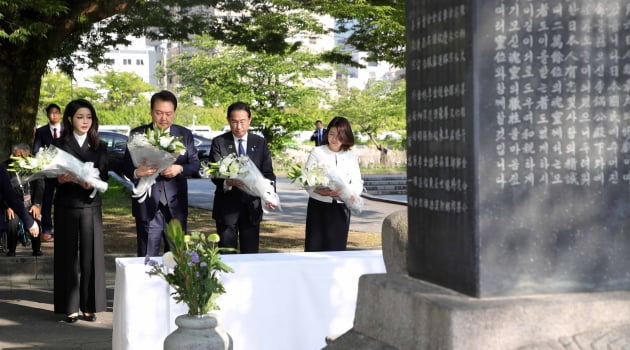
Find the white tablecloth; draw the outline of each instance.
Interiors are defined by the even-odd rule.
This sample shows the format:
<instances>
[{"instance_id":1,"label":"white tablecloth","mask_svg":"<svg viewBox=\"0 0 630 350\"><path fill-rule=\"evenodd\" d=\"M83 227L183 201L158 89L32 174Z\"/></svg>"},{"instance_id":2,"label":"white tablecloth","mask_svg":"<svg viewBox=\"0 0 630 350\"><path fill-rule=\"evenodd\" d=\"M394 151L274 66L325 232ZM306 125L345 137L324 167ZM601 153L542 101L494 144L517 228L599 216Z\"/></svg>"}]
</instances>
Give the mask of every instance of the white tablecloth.
<instances>
[{"instance_id":1,"label":"white tablecloth","mask_svg":"<svg viewBox=\"0 0 630 350\"><path fill-rule=\"evenodd\" d=\"M367 251L324 252L320 253L283 253L224 255L222 260L236 271L222 276L227 293L217 299L221 310L216 311L221 327L230 334L234 342L234 349L298 350L320 349L325 346L325 336L343 334L352 327L357 295L359 277L364 274L385 272L381 250ZM113 349L161 349L164 338L175 329L174 318L187 312L185 304L176 304L169 296L169 287L161 278L145 274L149 269L144 263L144 258L117 258L116 263L116 280L114 302Z\"/></svg>"}]
</instances>

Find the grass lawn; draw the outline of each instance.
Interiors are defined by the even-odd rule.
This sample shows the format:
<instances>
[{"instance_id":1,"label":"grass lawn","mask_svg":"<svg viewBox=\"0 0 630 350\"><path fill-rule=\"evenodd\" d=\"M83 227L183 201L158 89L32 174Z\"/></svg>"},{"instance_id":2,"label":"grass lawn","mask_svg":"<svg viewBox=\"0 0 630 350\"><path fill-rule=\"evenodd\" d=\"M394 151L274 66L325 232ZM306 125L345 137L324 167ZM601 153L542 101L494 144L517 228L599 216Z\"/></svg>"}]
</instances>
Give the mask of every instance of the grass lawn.
<instances>
[{"instance_id":1,"label":"grass lawn","mask_svg":"<svg viewBox=\"0 0 630 350\"><path fill-rule=\"evenodd\" d=\"M124 186L114 179L110 179L108 190L102 195L103 201L103 220L105 236L105 253L113 254L135 255L136 247L135 220L131 214L131 203L130 194L125 190ZM303 251L305 226L278 222L263 221L261 225L261 237L260 246L261 252L284 251ZM208 233L216 230L214 221L211 217L212 211L190 207L189 212L188 224L190 232L197 231ZM350 231L348 247L355 249L381 247L381 234ZM42 248L45 254L52 254L53 243L43 243Z\"/></svg>"}]
</instances>

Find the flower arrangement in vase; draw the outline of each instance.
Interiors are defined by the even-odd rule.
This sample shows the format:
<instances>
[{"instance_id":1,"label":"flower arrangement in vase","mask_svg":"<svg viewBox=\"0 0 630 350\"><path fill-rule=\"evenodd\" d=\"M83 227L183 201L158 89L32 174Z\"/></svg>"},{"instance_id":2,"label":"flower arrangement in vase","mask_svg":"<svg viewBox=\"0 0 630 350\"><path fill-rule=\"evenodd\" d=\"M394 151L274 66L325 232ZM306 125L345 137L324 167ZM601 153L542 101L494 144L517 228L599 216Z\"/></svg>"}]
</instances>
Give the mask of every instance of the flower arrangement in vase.
<instances>
[{"instance_id":1,"label":"flower arrangement in vase","mask_svg":"<svg viewBox=\"0 0 630 350\"><path fill-rule=\"evenodd\" d=\"M220 295L225 293L225 288L219 278L220 272L234 272L231 268L221 261L220 253L230 251L234 249L218 247L219 237L216 233L207 235L197 232L186 235L179 220L173 219L167 225L167 236L172 250L164 254L161 265L156 261L146 257L145 264L152 266L148 274L162 277L174 290L171 294L176 301L186 303L189 315L204 315L214 310L219 310L216 300Z\"/></svg>"}]
</instances>

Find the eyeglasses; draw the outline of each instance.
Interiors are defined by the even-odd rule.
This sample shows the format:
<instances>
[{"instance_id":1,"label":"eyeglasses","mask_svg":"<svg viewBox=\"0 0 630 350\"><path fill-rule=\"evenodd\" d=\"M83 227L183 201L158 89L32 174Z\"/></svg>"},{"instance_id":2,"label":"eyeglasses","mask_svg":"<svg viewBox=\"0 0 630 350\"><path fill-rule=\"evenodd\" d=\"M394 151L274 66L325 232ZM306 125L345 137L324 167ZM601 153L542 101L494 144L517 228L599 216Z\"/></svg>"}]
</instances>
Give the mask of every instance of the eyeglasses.
<instances>
[{"instance_id":1,"label":"eyeglasses","mask_svg":"<svg viewBox=\"0 0 630 350\"><path fill-rule=\"evenodd\" d=\"M162 111L158 110L154 110L153 113L158 117L166 116L167 117L171 117L175 114L174 113L173 111L167 112Z\"/></svg>"},{"instance_id":2,"label":"eyeglasses","mask_svg":"<svg viewBox=\"0 0 630 350\"><path fill-rule=\"evenodd\" d=\"M247 119L238 121L234 120L230 120L229 123L230 125L235 126L239 126L237 125L243 126L248 124L249 122L249 120L245 120Z\"/></svg>"}]
</instances>

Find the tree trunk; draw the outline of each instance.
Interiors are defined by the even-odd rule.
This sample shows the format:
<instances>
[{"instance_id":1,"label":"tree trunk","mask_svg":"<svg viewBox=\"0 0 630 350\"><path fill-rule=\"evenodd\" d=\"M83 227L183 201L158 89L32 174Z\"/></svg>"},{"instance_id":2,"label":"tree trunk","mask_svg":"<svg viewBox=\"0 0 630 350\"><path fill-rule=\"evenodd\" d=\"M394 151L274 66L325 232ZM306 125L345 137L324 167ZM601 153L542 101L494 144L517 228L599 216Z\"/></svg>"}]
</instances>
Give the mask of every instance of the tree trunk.
<instances>
[{"instance_id":1,"label":"tree trunk","mask_svg":"<svg viewBox=\"0 0 630 350\"><path fill-rule=\"evenodd\" d=\"M385 145L378 143L373 133L369 132L368 131L368 135L370 139L375 146L380 152L380 164L384 166L388 164L389 157L388 159L388 152L389 150Z\"/></svg>"},{"instance_id":2,"label":"tree trunk","mask_svg":"<svg viewBox=\"0 0 630 350\"><path fill-rule=\"evenodd\" d=\"M8 158L12 144L18 142L33 143L39 96L42 76L46 68L46 60L37 57L37 53L32 51L17 56L3 55L0 59L0 74L3 78L3 83L0 87L0 161Z\"/></svg>"}]
</instances>

